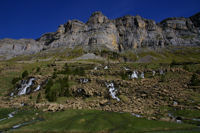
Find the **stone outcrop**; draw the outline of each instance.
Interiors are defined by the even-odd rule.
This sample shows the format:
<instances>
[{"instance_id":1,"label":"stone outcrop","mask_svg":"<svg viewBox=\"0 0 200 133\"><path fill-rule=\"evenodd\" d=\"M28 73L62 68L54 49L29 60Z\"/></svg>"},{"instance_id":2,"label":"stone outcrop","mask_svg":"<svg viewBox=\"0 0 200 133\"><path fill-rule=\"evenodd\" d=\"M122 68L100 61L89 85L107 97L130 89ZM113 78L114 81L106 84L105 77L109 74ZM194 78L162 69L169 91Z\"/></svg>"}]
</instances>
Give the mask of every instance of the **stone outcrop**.
<instances>
[{"instance_id":1,"label":"stone outcrop","mask_svg":"<svg viewBox=\"0 0 200 133\"><path fill-rule=\"evenodd\" d=\"M84 23L78 20L70 20L66 23L59 26L57 32L47 33L43 35L37 40L25 39L18 40L6 39L0 40L0 56L4 56L11 57L23 54L32 54L43 50L65 46L72 48L78 46L82 47L86 50L93 50L105 48L111 50L115 51L119 51L144 47L152 47L152 48L168 46L168 45L177 46L200 46L200 12L188 18L179 17L173 18L168 18L158 23L152 20L145 19L140 16L126 16L122 17L112 20L109 19L100 12L94 12L86 23Z\"/></svg>"},{"instance_id":2,"label":"stone outcrop","mask_svg":"<svg viewBox=\"0 0 200 133\"><path fill-rule=\"evenodd\" d=\"M0 57L1 55L3 59L9 59L9 58L24 54L33 54L38 52L42 49L42 45L38 42L32 39L22 39L18 40L10 39L3 39L1 40L0 41Z\"/></svg>"}]
</instances>

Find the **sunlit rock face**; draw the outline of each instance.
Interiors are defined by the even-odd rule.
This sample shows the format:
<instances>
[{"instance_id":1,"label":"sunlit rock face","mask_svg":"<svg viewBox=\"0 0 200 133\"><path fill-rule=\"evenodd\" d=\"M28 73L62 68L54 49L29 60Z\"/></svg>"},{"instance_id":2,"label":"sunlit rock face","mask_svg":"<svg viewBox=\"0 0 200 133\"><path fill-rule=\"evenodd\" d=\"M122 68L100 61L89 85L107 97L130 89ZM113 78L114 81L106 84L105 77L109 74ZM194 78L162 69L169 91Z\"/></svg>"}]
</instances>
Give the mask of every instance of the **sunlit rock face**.
<instances>
[{"instance_id":1,"label":"sunlit rock face","mask_svg":"<svg viewBox=\"0 0 200 133\"><path fill-rule=\"evenodd\" d=\"M200 45L200 40L198 36L200 34L199 29L199 24L198 22L199 18L199 13L189 18L170 18L166 19L159 23L156 23L155 21L143 18L139 15L135 16L126 16L111 20L104 15L100 12L94 12L86 23L76 20L70 20L65 24L59 26L57 32L45 34L37 41L41 43L48 47L57 47L65 45L71 47L77 46L82 46L86 49L95 49L106 48L118 51L138 48L145 47L163 47L167 45Z\"/></svg>"},{"instance_id":2,"label":"sunlit rock face","mask_svg":"<svg viewBox=\"0 0 200 133\"><path fill-rule=\"evenodd\" d=\"M56 32L46 33L36 40L30 39L19 39L21 40L6 39L0 40L0 56L6 56L6 58L10 58L16 56L24 54L31 54L36 53L42 50L64 46L71 48L78 46L82 47L86 50L90 51L100 49L108 49L114 51L120 51L146 47L153 48L169 46L195 46L200 45L200 22L199 24L200 16L200 12L188 18L179 17L173 18L168 18L158 23L152 20L146 19L138 15L136 16L131 16L129 15L118 18L111 20L100 12L94 12L90 17L86 23L82 22L78 20L70 20L66 23L59 26Z\"/></svg>"}]
</instances>

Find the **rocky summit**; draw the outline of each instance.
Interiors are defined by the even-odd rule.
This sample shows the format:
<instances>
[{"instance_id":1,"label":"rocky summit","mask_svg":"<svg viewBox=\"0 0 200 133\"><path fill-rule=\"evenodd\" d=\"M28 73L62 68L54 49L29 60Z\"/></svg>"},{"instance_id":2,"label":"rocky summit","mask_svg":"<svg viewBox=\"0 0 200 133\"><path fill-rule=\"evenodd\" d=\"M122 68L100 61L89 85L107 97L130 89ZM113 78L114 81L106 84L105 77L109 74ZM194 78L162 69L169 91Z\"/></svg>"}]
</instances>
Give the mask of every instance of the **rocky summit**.
<instances>
[{"instance_id":1,"label":"rocky summit","mask_svg":"<svg viewBox=\"0 0 200 133\"><path fill-rule=\"evenodd\" d=\"M56 32L47 33L43 35L39 38L35 40L31 39L22 39L18 40L10 39L4 39L0 40L0 57L3 59L8 59L20 55L28 54L32 54L49 49L53 48L57 48L63 46L67 47L72 48L79 46L86 50L91 51L96 50L107 49L118 52L123 51L130 49L142 48L147 47L153 48L169 46L200 46L200 12L188 18L178 17L168 18L157 24L155 21L143 18L140 16L125 16L112 20L109 19L100 12L94 12L86 23L82 22L78 20L70 20L66 23L59 26Z\"/></svg>"}]
</instances>

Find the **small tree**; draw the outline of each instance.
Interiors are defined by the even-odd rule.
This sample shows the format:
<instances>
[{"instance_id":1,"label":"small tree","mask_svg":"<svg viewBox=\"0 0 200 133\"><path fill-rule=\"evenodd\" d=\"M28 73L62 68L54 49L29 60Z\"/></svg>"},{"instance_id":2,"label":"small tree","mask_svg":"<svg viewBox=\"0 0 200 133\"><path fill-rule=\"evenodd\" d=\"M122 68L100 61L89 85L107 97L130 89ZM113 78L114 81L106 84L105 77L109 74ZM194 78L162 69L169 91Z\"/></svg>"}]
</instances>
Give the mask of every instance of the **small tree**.
<instances>
[{"instance_id":1,"label":"small tree","mask_svg":"<svg viewBox=\"0 0 200 133\"><path fill-rule=\"evenodd\" d=\"M166 80L166 79L165 75L161 75L160 82L165 82Z\"/></svg>"},{"instance_id":2,"label":"small tree","mask_svg":"<svg viewBox=\"0 0 200 133\"><path fill-rule=\"evenodd\" d=\"M36 71L37 73L40 72L41 68L39 67L38 66Z\"/></svg>"},{"instance_id":3,"label":"small tree","mask_svg":"<svg viewBox=\"0 0 200 133\"><path fill-rule=\"evenodd\" d=\"M26 69L22 74L22 78L24 78L28 76L28 71Z\"/></svg>"},{"instance_id":4,"label":"small tree","mask_svg":"<svg viewBox=\"0 0 200 133\"><path fill-rule=\"evenodd\" d=\"M178 64L177 63L174 59L173 59L170 65L172 67Z\"/></svg>"},{"instance_id":5,"label":"small tree","mask_svg":"<svg viewBox=\"0 0 200 133\"><path fill-rule=\"evenodd\" d=\"M51 102L53 102L57 100L58 94L60 92L61 86L59 83L54 83L53 86L52 85L46 94L46 98Z\"/></svg>"}]
</instances>

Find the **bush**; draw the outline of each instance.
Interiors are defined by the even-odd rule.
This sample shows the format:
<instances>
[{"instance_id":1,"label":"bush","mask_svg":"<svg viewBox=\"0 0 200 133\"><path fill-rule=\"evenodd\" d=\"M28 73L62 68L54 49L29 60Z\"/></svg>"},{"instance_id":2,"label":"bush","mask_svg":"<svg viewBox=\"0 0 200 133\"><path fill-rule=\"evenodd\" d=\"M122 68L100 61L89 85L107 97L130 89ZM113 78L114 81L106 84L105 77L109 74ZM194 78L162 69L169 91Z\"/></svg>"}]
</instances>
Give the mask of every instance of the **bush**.
<instances>
[{"instance_id":1,"label":"bush","mask_svg":"<svg viewBox=\"0 0 200 133\"><path fill-rule=\"evenodd\" d=\"M45 87L45 94L49 93L51 86L53 86L53 80L52 79L48 80L48 81Z\"/></svg>"},{"instance_id":2,"label":"bush","mask_svg":"<svg viewBox=\"0 0 200 133\"><path fill-rule=\"evenodd\" d=\"M47 97L48 101L53 102L57 100L58 94L58 90L60 90L60 84L58 83L54 83L53 86L51 86L46 95L46 99Z\"/></svg>"},{"instance_id":3,"label":"bush","mask_svg":"<svg viewBox=\"0 0 200 133\"><path fill-rule=\"evenodd\" d=\"M12 84L14 85L20 80L22 79L20 77L16 77L12 79Z\"/></svg>"},{"instance_id":4,"label":"bush","mask_svg":"<svg viewBox=\"0 0 200 133\"><path fill-rule=\"evenodd\" d=\"M65 78L56 80L57 81L53 82L52 79L48 81L48 82L45 88L46 97L48 100L48 101L52 102L57 100L57 97L65 96L69 97L67 96L70 96L69 90L69 86L68 79L66 76Z\"/></svg>"},{"instance_id":5,"label":"bush","mask_svg":"<svg viewBox=\"0 0 200 133\"><path fill-rule=\"evenodd\" d=\"M52 77L54 80L57 76L56 72L54 72Z\"/></svg>"},{"instance_id":6,"label":"bush","mask_svg":"<svg viewBox=\"0 0 200 133\"><path fill-rule=\"evenodd\" d=\"M83 67L77 67L73 72L74 75L84 76L85 75L85 71Z\"/></svg>"},{"instance_id":7,"label":"bush","mask_svg":"<svg viewBox=\"0 0 200 133\"><path fill-rule=\"evenodd\" d=\"M200 86L200 80L198 78L197 74L193 74L190 81L190 85L193 86Z\"/></svg>"},{"instance_id":8,"label":"bush","mask_svg":"<svg viewBox=\"0 0 200 133\"><path fill-rule=\"evenodd\" d=\"M173 59L170 65L172 67L178 64L177 63L174 59Z\"/></svg>"},{"instance_id":9,"label":"bush","mask_svg":"<svg viewBox=\"0 0 200 133\"><path fill-rule=\"evenodd\" d=\"M41 68L39 67L38 66L36 71L37 73L40 72Z\"/></svg>"},{"instance_id":10,"label":"bush","mask_svg":"<svg viewBox=\"0 0 200 133\"><path fill-rule=\"evenodd\" d=\"M129 76L129 74L125 72L121 72L120 75L122 80L127 80Z\"/></svg>"},{"instance_id":11,"label":"bush","mask_svg":"<svg viewBox=\"0 0 200 133\"><path fill-rule=\"evenodd\" d=\"M166 79L165 75L161 75L160 82L165 82L166 80Z\"/></svg>"},{"instance_id":12,"label":"bush","mask_svg":"<svg viewBox=\"0 0 200 133\"><path fill-rule=\"evenodd\" d=\"M22 78L24 78L28 76L28 71L26 69L22 74Z\"/></svg>"}]
</instances>

